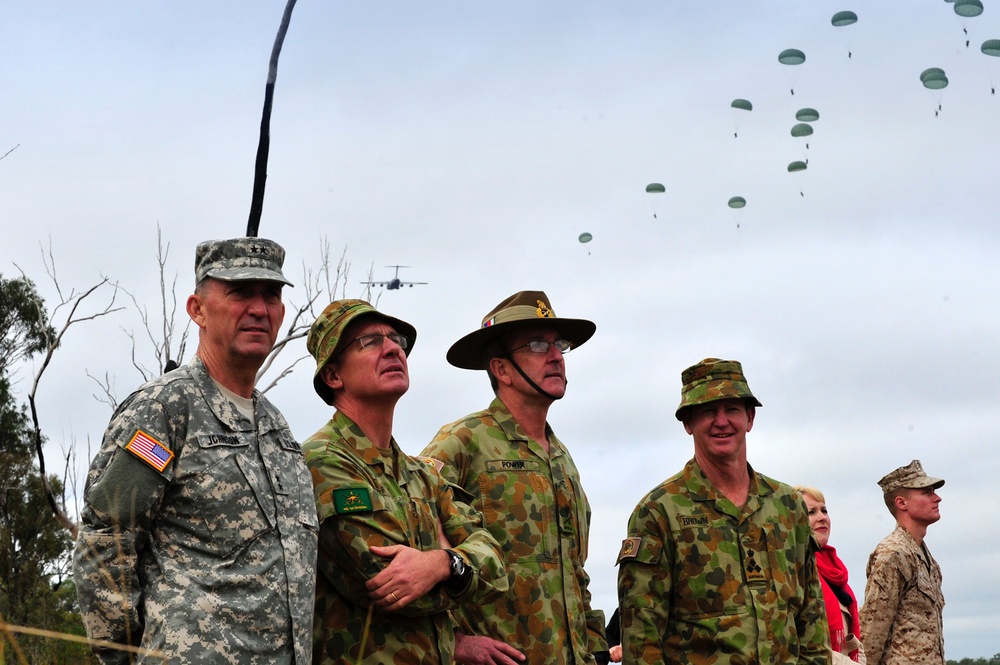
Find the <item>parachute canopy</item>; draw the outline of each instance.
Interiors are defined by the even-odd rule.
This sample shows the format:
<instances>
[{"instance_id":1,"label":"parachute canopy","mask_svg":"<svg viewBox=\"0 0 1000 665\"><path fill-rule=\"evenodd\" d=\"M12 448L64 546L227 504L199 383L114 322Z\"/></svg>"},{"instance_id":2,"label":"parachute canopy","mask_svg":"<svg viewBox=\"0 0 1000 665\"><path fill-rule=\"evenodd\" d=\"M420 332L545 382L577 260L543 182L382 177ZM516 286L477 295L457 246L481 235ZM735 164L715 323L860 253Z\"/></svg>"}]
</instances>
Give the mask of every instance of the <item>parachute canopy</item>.
<instances>
[{"instance_id":1,"label":"parachute canopy","mask_svg":"<svg viewBox=\"0 0 1000 665\"><path fill-rule=\"evenodd\" d=\"M579 239L578 237L580 243L586 243L590 242L593 238L592 234L587 232L583 232L585 233L580 234Z\"/></svg>"},{"instance_id":2,"label":"parachute canopy","mask_svg":"<svg viewBox=\"0 0 1000 665\"><path fill-rule=\"evenodd\" d=\"M925 88L932 90L938 90L947 87L949 82L944 72L937 68L933 68L939 71L924 70L926 71L920 75L921 80Z\"/></svg>"},{"instance_id":3,"label":"parachute canopy","mask_svg":"<svg viewBox=\"0 0 1000 665\"><path fill-rule=\"evenodd\" d=\"M790 132L792 137L803 137L812 135L814 131L812 126L806 123L800 123L793 126Z\"/></svg>"},{"instance_id":4,"label":"parachute canopy","mask_svg":"<svg viewBox=\"0 0 1000 665\"><path fill-rule=\"evenodd\" d=\"M982 53L991 56L1000 57L1000 39L990 39L983 42L981 49Z\"/></svg>"},{"instance_id":5,"label":"parachute canopy","mask_svg":"<svg viewBox=\"0 0 1000 665\"><path fill-rule=\"evenodd\" d=\"M839 11L833 15L831 22L834 27L840 27L850 25L857 22L858 18L856 13L852 11Z\"/></svg>"},{"instance_id":6,"label":"parachute canopy","mask_svg":"<svg viewBox=\"0 0 1000 665\"><path fill-rule=\"evenodd\" d=\"M735 196L730 198L728 202L728 207L735 209L743 208L746 204L745 198L739 196Z\"/></svg>"},{"instance_id":7,"label":"parachute canopy","mask_svg":"<svg viewBox=\"0 0 1000 665\"><path fill-rule=\"evenodd\" d=\"M923 83L928 76L933 75L939 75L944 76L945 74L944 70L936 67L932 67L924 70L920 75L920 79Z\"/></svg>"},{"instance_id":8,"label":"parachute canopy","mask_svg":"<svg viewBox=\"0 0 1000 665\"><path fill-rule=\"evenodd\" d=\"M796 112L795 118L801 122L812 122L819 119L819 113L815 109L809 108L803 108Z\"/></svg>"},{"instance_id":9,"label":"parachute canopy","mask_svg":"<svg viewBox=\"0 0 1000 665\"><path fill-rule=\"evenodd\" d=\"M752 110L752 103L747 100L738 98L733 100L731 104L732 108L750 111Z\"/></svg>"},{"instance_id":10,"label":"parachute canopy","mask_svg":"<svg viewBox=\"0 0 1000 665\"><path fill-rule=\"evenodd\" d=\"M983 13L983 3L979 0L955 0L954 7L955 13L963 17L976 17Z\"/></svg>"},{"instance_id":11,"label":"parachute canopy","mask_svg":"<svg viewBox=\"0 0 1000 665\"><path fill-rule=\"evenodd\" d=\"M790 65L795 65L802 64L806 59L805 55L801 50L795 49L786 49L779 54L778 59L781 64Z\"/></svg>"},{"instance_id":12,"label":"parachute canopy","mask_svg":"<svg viewBox=\"0 0 1000 665\"><path fill-rule=\"evenodd\" d=\"M789 164L787 168L788 172L792 173L807 170L807 164L803 161L794 161Z\"/></svg>"},{"instance_id":13,"label":"parachute canopy","mask_svg":"<svg viewBox=\"0 0 1000 665\"><path fill-rule=\"evenodd\" d=\"M657 183L651 183L646 186L646 193L665 193L665 188L663 184Z\"/></svg>"}]
</instances>

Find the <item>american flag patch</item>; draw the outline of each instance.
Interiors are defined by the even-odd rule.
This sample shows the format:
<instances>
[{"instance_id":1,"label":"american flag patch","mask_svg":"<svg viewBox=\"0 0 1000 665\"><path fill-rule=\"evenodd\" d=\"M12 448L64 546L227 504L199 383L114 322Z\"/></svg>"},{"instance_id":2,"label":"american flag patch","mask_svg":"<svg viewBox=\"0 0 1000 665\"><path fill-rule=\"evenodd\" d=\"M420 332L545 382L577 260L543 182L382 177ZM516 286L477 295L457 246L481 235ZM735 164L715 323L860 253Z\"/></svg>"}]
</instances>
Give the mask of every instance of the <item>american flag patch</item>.
<instances>
[{"instance_id":1,"label":"american flag patch","mask_svg":"<svg viewBox=\"0 0 1000 665\"><path fill-rule=\"evenodd\" d=\"M137 430L135 434L125 448L161 473L173 458L173 453L154 438L141 430Z\"/></svg>"}]
</instances>

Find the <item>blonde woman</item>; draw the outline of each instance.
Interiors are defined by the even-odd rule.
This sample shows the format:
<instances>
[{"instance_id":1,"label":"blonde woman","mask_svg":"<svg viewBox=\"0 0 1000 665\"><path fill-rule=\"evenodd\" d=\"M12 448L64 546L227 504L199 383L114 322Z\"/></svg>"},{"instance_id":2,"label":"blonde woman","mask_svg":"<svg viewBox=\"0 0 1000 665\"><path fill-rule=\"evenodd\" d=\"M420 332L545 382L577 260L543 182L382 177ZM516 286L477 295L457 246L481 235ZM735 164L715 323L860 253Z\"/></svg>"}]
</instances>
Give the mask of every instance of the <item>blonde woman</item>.
<instances>
[{"instance_id":1,"label":"blonde woman","mask_svg":"<svg viewBox=\"0 0 1000 665\"><path fill-rule=\"evenodd\" d=\"M812 532L821 549L815 554L826 608L834 665L845 665L855 662L865 664L866 660L859 636L858 603L848 583L848 570L829 543L831 524L823 493L818 488L798 486L794 488L802 495L807 508Z\"/></svg>"}]
</instances>

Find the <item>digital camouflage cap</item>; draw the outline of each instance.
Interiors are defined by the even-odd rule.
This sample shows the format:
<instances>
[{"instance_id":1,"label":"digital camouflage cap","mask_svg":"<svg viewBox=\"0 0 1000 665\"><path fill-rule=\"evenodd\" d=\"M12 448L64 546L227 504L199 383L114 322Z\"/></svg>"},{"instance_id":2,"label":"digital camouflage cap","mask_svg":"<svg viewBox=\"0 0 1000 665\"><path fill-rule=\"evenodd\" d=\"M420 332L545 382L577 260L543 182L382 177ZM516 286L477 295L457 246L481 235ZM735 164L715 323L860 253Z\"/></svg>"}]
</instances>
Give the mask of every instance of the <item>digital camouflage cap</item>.
<instances>
[{"instance_id":1,"label":"digital camouflage cap","mask_svg":"<svg viewBox=\"0 0 1000 665\"><path fill-rule=\"evenodd\" d=\"M682 371L682 395L680 404L675 413L677 420L683 420L683 410L689 407L729 398L742 399L756 407L763 406L752 393L749 388L740 362L733 360L723 360L716 358L707 358Z\"/></svg>"},{"instance_id":2,"label":"digital camouflage cap","mask_svg":"<svg viewBox=\"0 0 1000 665\"><path fill-rule=\"evenodd\" d=\"M328 305L312 325L307 338L307 349L317 362L313 383L315 391L328 404L333 405L333 391L323 380L320 374L324 366L337 354L342 335L349 325L361 316L369 316L387 323L407 338L407 345L403 352L407 356L415 343L416 331L411 324L379 312L368 302L357 299L344 299L335 301Z\"/></svg>"},{"instance_id":3,"label":"digital camouflage cap","mask_svg":"<svg viewBox=\"0 0 1000 665\"><path fill-rule=\"evenodd\" d=\"M208 277L225 281L244 281L259 280L277 282L290 286L294 285L283 276L282 269L285 253L284 249L274 241L255 237L245 237L226 240L215 240L203 242L197 245L195 262L196 284Z\"/></svg>"},{"instance_id":4,"label":"digital camouflage cap","mask_svg":"<svg viewBox=\"0 0 1000 665\"><path fill-rule=\"evenodd\" d=\"M919 489L930 487L936 489L944 485L945 480L927 476L923 470L919 460L913 460L910 464L898 468L883 477L878 482L885 495L902 488Z\"/></svg>"}]
</instances>

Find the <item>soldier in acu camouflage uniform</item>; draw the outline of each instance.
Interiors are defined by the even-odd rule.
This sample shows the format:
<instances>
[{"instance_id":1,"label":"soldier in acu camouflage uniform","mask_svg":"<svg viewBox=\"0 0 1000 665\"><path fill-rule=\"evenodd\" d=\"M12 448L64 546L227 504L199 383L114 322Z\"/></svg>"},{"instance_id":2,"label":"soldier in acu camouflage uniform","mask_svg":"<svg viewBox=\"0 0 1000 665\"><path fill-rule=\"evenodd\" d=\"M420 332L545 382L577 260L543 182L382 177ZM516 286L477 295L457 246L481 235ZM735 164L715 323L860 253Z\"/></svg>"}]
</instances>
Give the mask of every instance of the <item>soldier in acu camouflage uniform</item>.
<instances>
[{"instance_id":1,"label":"soldier in acu camouflage uniform","mask_svg":"<svg viewBox=\"0 0 1000 665\"><path fill-rule=\"evenodd\" d=\"M940 519L939 503L941 499L936 492L946 481L926 476L918 459L893 471L879 481L885 503L898 523L895 530L876 547L868 562L865 601L859 615L862 641L869 665L907 665L913 663L940 665L945 664L942 616L944 604L941 569L924 542L927 527Z\"/></svg>"},{"instance_id":2,"label":"soldier in acu camouflage uniform","mask_svg":"<svg viewBox=\"0 0 1000 665\"><path fill-rule=\"evenodd\" d=\"M191 362L148 383L127 398L113 416L86 482L80 531L74 555L74 576L89 638L136 648L139 655L104 644L93 647L102 663L269 665L306 665L310 662L317 528L309 475L300 449L280 412L254 388L255 376L275 342L284 313L281 297L284 250L271 240L244 238L201 243L196 250L196 289L187 302L187 311L199 329L199 348Z\"/></svg>"},{"instance_id":3,"label":"soldier in acu camouflage uniform","mask_svg":"<svg viewBox=\"0 0 1000 665\"><path fill-rule=\"evenodd\" d=\"M417 334L409 323L381 314L362 300L339 300L329 305L311 328L306 344L317 362L313 386L325 402L337 408L331 420L303 444L313 479L320 520L320 547L315 636L316 662L324 665L383 664L453 664L454 634L448 610L490 601L508 589L498 545L469 506L456 500L455 491L433 467L403 453L391 434L395 404L409 387L407 356Z\"/></svg>"},{"instance_id":4,"label":"soldier in acu camouflage uniform","mask_svg":"<svg viewBox=\"0 0 1000 665\"><path fill-rule=\"evenodd\" d=\"M695 457L678 473L641 499L631 517L619 557L619 597L623 653L625 664L706 663L750 665L775 664L826 664L830 662L828 630L808 517L803 501L791 487L756 472L746 462L746 434L751 429L759 402L751 393L739 362L708 358L682 372L682 400L675 414L695 441Z\"/></svg>"},{"instance_id":5,"label":"soldier in acu camouflage uniform","mask_svg":"<svg viewBox=\"0 0 1000 665\"><path fill-rule=\"evenodd\" d=\"M564 354L587 341L596 330L594 322L556 317L543 291L524 291L505 299L484 318L481 328L458 340L446 354L450 364L463 369L487 370L497 398L487 408L443 427L422 454L435 461L445 478L467 490L474 506L484 514L488 528L502 545L511 588L503 600L459 612L459 662L508 664L522 662L550 665L579 665L596 662L594 654L606 652L604 613L591 607L590 578L585 571L591 510L576 467L567 448L555 435L546 420L549 407L566 391Z\"/></svg>"}]
</instances>

